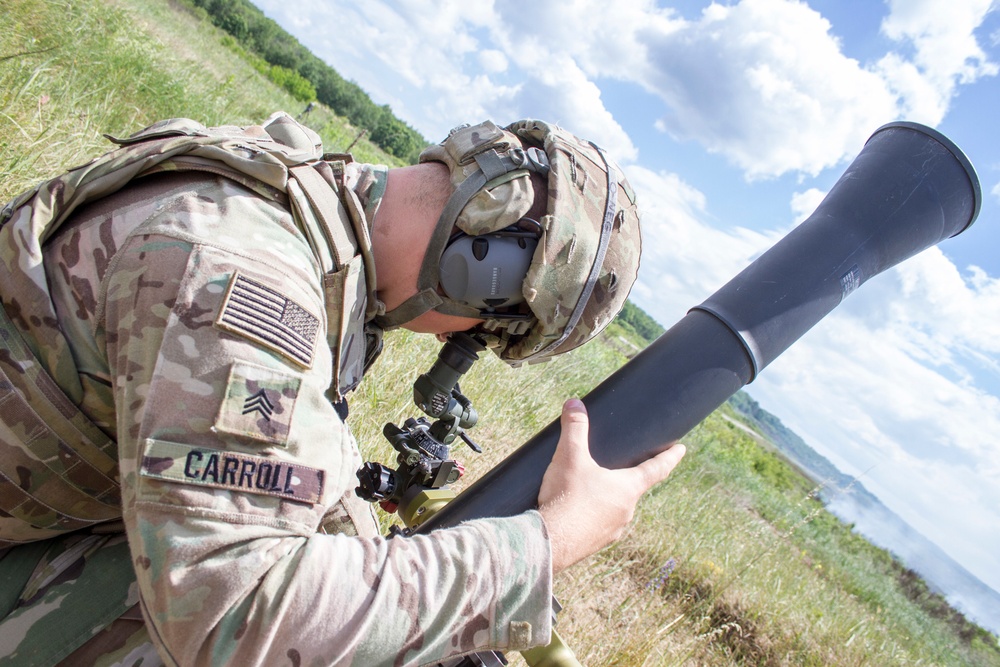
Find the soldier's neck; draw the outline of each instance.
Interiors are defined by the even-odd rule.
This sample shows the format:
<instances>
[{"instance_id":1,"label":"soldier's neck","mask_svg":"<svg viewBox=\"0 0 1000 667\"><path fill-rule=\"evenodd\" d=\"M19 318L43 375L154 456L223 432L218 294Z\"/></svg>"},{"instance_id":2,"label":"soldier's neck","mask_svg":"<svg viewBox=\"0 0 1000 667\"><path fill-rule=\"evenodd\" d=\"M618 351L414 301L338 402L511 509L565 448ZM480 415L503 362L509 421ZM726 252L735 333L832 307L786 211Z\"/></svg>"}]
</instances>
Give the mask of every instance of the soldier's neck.
<instances>
[{"instance_id":1,"label":"soldier's neck","mask_svg":"<svg viewBox=\"0 0 1000 667\"><path fill-rule=\"evenodd\" d=\"M447 167L438 163L427 163L389 170L386 191L373 223L372 238L373 253L378 279L378 297L385 303L387 310L391 310L415 293L419 271L431 237L441 212L451 193L451 187Z\"/></svg>"}]
</instances>

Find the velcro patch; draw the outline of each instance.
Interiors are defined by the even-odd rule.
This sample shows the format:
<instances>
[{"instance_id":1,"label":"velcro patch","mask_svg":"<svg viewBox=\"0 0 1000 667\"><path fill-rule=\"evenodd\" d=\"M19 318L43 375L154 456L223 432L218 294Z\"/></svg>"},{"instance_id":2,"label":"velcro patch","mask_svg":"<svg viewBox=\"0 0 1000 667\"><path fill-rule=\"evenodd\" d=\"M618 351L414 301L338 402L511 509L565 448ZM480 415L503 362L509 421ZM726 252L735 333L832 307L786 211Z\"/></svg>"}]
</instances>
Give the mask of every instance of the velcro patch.
<instances>
[{"instance_id":1,"label":"velcro patch","mask_svg":"<svg viewBox=\"0 0 1000 667\"><path fill-rule=\"evenodd\" d=\"M320 324L320 319L298 303L278 291L249 278L237 271L233 274L223 305L215 322L216 326L232 333L251 339L280 354L304 368L312 366Z\"/></svg>"},{"instance_id":2,"label":"velcro patch","mask_svg":"<svg viewBox=\"0 0 1000 667\"><path fill-rule=\"evenodd\" d=\"M140 475L162 480L272 496L309 504L317 504L322 498L326 471L272 458L194 446L154 439L147 439L140 467Z\"/></svg>"},{"instance_id":3,"label":"velcro patch","mask_svg":"<svg viewBox=\"0 0 1000 667\"><path fill-rule=\"evenodd\" d=\"M293 412L302 379L294 375L242 362L235 362L231 368L225 396L220 407L215 426L216 430L243 436L283 446L287 445Z\"/></svg>"}]
</instances>

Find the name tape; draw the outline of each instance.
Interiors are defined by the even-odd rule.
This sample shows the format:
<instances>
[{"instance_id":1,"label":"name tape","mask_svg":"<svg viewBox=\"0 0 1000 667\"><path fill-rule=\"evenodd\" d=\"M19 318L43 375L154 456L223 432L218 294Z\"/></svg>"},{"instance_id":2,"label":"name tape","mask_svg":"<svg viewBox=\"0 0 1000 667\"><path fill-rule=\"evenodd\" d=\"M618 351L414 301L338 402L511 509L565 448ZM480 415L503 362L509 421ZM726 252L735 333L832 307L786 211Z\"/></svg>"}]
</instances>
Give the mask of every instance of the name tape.
<instances>
[{"instance_id":1,"label":"name tape","mask_svg":"<svg viewBox=\"0 0 1000 667\"><path fill-rule=\"evenodd\" d=\"M147 439L140 467L140 475L163 480L277 497L316 505L322 498L326 471L273 458L193 446L155 439Z\"/></svg>"}]
</instances>

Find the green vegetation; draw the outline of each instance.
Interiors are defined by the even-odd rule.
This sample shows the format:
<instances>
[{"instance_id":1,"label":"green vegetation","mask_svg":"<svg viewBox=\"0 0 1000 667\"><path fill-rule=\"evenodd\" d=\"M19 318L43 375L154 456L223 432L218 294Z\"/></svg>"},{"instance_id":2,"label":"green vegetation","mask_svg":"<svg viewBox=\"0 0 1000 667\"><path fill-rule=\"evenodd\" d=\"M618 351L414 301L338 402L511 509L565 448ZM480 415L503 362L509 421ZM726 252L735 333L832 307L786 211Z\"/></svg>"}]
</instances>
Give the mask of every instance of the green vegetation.
<instances>
[{"instance_id":1,"label":"green vegetation","mask_svg":"<svg viewBox=\"0 0 1000 667\"><path fill-rule=\"evenodd\" d=\"M398 158L415 163L418 154L428 143L419 133L395 117L388 105L377 106L361 88L354 83L343 79L334 69L317 57L247 0L183 0L197 8L198 15L207 17L217 26L231 35L242 50L262 59L272 67L266 74L280 86L285 88L299 99L307 101L318 99L356 126L367 130L372 142ZM311 90L312 97L300 97Z\"/></svg>"},{"instance_id":2,"label":"green vegetation","mask_svg":"<svg viewBox=\"0 0 1000 667\"><path fill-rule=\"evenodd\" d=\"M113 147L102 134L127 135L163 117L190 117L208 125L231 124L247 125L265 120L274 110L284 109L294 115L305 106L302 101L268 81L268 77L224 43L226 35L210 23L167 3L151 0L140 3L106 4L95 0L71 1L0 0L0 153L0 200L5 201L40 179L80 163ZM330 151L351 149L356 159L393 165L405 164L361 136L363 131L319 104L314 110L300 119L319 133Z\"/></svg>"},{"instance_id":3,"label":"green vegetation","mask_svg":"<svg viewBox=\"0 0 1000 667\"><path fill-rule=\"evenodd\" d=\"M586 665L1000 665L996 638L966 621L888 554L865 541L823 508L812 485L778 455L759 445L763 438L740 420L753 406L719 409L684 439L690 452L671 480L655 489L641 504L634 527L620 543L559 577L556 592L566 607L559 620L561 632ZM124 134L164 117L189 116L210 124L259 122L276 109L301 110L303 102L261 70L205 14L160 0L0 0L0 173L0 198L4 201L43 176L79 163L109 147L100 133ZM563 398L586 393L660 331L629 309L597 342L546 364L512 370L488 354L461 383L482 417L472 436L487 450L481 456L458 450L468 468L467 479L475 479L557 415ZM386 354L352 398L350 423L367 458L388 461L393 457L380 432L386 420L398 423L417 412L410 398L413 379L432 364L440 345L428 337L396 332L388 337ZM329 150L345 150L365 128L339 118L322 102L302 118L322 135ZM396 164L403 162L363 139L353 149L359 159ZM303 73L286 63L267 63ZM663 409L650 397L650 410Z\"/></svg>"},{"instance_id":4,"label":"green vegetation","mask_svg":"<svg viewBox=\"0 0 1000 667\"><path fill-rule=\"evenodd\" d=\"M226 35L220 42L249 62L257 71L265 75L268 79L300 101L305 102L311 102L317 99L316 88L296 71L279 65L271 65L265 59L248 52L230 35Z\"/></svg>"},{"instance_id":5,"label":"green vegetation","mask_svg":"<svg viewBox=\"0 0 1000 667\"><path fill-rule=\"evenodd\" d=\"M628 300L615 321L620 324L627 330L632 332L648 343L651 342L665 332L664 327L655 320L643 310Z\"/></svg>"},{"instance_id":6,"label":"green vegetation","mask_svg":"<svg viewBox=\"0 0 1000 667\"><path fill-rule=\"evenodd\" d=\"M559 596L566 608L560 621L584 665L998 665L1000 658L994 636L967 622L951 627L936 604L914 604L914 591L927 596L926 587L911 588L901 566L887 553L859 537L824 509L807 482L789 470L776 474L780 462L763 455L756 440L723 409L711 416L684 439L690 453L669 481L653 491L642 505L635 527L625 539L584 568L576 568L559 582Z\"/></svg>"},{"instance_id":7,"label":"green vegetation","mask_svg":"<svg viewBox=\"0 0 1000 667\"><path fill-rule=\"evenodd\" d=\"M874 505L878 503L876 498L853 478L842 473L827 459L806 444L800 436L786 428L778 418L764 410L745 392L739 391L727 402L736 412L756 425L766 439L775 444L786 456L804 469L809 471L812 479L822 481L823 488L818 492L821 498L828 499L840 492L849 489L853 497L859 501Z\"/></svg>"}]
</instances>

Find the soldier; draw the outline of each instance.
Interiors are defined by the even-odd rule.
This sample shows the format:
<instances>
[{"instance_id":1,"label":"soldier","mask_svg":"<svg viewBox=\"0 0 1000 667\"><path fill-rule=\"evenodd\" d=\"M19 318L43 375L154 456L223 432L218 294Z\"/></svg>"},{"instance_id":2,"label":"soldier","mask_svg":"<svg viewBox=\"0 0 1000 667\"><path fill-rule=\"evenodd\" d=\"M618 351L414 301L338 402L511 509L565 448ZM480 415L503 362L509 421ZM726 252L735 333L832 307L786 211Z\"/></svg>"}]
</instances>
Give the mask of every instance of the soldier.
<instances>
[{"instance_id":1,"label":"soldier","mask_svg":"<svg viewBox=\"0 0 1000 667\"><path fill-rule=\"evenodd\" d=\"M441 336L469 330L510 364L544 359L587 342L614 317L627 296L638 266L638 218L630 185L599 148L538 120L460 128L410 167L393 170L323 155L318 136L278 113L259 128L208 128L184 119L159 123L120 142L123 147L12 202L0 218L0 336L0 664L324 664L421 664L485 648L519 650L549 641L551 576L620 537L641 494L668 475L684 453L680 445L630 470L604 470L588 455L586 410L577 399L564 404L560 443L542 484L537 510L507 519L483 519L413 538L381 538L368 506L353 494L361 456L342 416L345 396L357 385L385 330L400 326ZM483 289L469 275L441 270L444 254L471 266L484 255L484 241L499 257ZM592 488L601 488L605 503L588 503Z\"/></svg>"}]
</instances>

